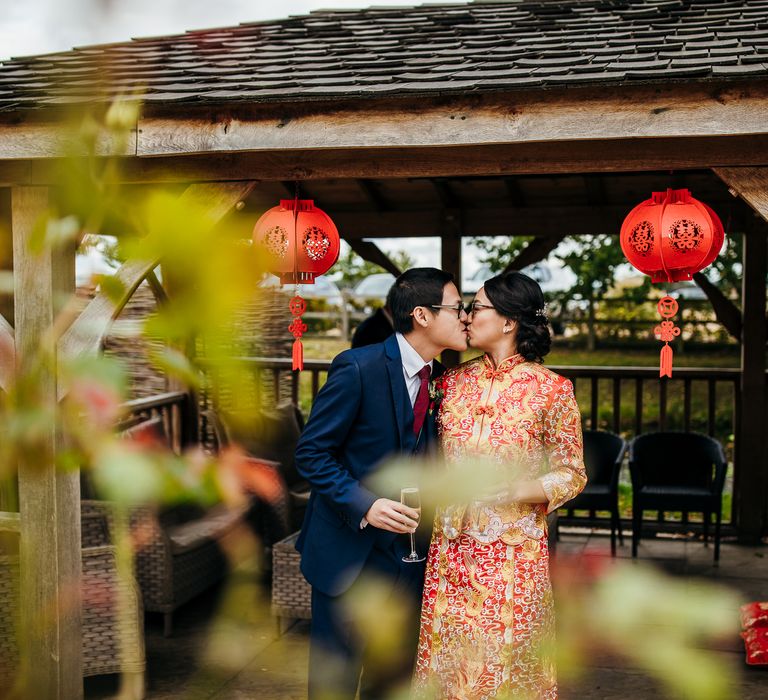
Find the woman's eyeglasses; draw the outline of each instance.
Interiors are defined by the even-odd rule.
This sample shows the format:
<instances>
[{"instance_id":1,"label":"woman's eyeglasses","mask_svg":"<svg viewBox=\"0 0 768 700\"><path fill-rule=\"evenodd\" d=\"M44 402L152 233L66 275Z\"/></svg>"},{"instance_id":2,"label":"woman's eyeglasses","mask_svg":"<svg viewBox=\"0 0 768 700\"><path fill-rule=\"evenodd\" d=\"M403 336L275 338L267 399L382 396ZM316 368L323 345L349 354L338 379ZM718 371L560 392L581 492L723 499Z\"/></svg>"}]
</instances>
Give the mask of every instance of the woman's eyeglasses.
<instances>
[{"instance_id":1,"label":"woman's eyeglasses","mask_svg":"<svg viewBox=\"0 0 768 700\"><path fill-rule=\"evenodd\" d=\"M472 315L479 310L486 309L490 309L495 308L491 305L485 304L477 301L472 301L466 308L467 315Z\"/></svg>"}]
</instances>

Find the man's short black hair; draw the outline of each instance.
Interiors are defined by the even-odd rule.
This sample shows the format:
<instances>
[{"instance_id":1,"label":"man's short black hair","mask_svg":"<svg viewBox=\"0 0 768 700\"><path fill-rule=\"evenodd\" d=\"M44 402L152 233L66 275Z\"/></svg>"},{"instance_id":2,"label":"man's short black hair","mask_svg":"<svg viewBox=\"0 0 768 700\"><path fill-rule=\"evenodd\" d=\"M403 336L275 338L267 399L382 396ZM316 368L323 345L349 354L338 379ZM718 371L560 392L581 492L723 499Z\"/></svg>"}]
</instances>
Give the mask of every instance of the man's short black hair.
<instances>
[{"instance_id":1,"label":"man's short black hair","mask_svg":"<svg viewBox=\"0 0 768 700\"><path fill-rule=\"evenodd\" d=\"M453 282L453 275L436 268L424 267L410 269L401 274L396 280L388 292L387 303L392 315L394 330L402 334L407 334L413 330L413 319L411 315L414 309L418 306L428 307L442 303L444 287L449 283ZM434 314L439 310L430 309Z\"/></svg>"}]
</instances>

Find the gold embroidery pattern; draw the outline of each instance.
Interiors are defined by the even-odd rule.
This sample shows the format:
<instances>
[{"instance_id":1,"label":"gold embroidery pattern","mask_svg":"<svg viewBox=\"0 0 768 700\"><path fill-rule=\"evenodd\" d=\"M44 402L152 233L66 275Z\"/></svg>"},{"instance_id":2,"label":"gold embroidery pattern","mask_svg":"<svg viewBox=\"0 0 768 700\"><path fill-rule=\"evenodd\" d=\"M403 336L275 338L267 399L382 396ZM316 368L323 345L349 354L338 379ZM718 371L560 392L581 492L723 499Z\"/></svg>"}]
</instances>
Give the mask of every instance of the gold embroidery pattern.
<instances>
[{"instance_id":1,"label":"gold embroidery pattern","mask_svg":"<svg viewBox=\"0 0 768 700\"><path fill-rule=\"evenodd\" d=\"M438 419L448 469L461 469L462 459L476 455L491 456L502 477L512 464L518 471L508 475L540 480L549 501L548 505L479 502L455 504L438 509L428 561L421 620L421 631L414 682L415 697L449 700L480 700L509 697L531 700L557 700L556 674L552 654L554 623L546 534L546 514L579 493L586 483L582 449L581 421L571 382L541 366L514 355L495 368L485 356L445 373L445 392Z\"/></svg>"},{"instance_id":2,"label":"gold embroidery pattern","mask_svg":"<svg viewBox=\"0 0 768 700\"><path fill-rule=\"evenodd\" d=\"M450 506L438 512L435 527L444 528L447 537L456 537L463 531L481 542L492 542L500 538L512 545L526 539L539 539L546 534L546 514L577 495L586 484L579 408L576 403L571 382L540 365L528 362L518 355L506 359L495 370L486 355L447 372L444 376L445 392L438 420L444 452L449 466L460 468L461 460L476 455L490 456L502 469L514 464L523 478L540 480L549 501L546 506L519 504L512 508L494 504L467 504Z\"/></svg>"},{"instance_id":3,"label":"gold embroidery pattern","mask_svg":"<svg viewBox=\"0 0 768 700\"><path fill-rule=\"evenodd\" d=\"M450 540L439 534L434 537L427 567L419 646L414 681L414 696L419 699L444 700L485 700L491 698L517 698L529 700L557 700L557 688L551 645L554 636L551 589L549 579L547 541L540 543L535 553L529 545L509 546L500 541L485 545L466 535ZM442 574L446 570L453 572L449 579Z\"/></svg>"}]
</instances>

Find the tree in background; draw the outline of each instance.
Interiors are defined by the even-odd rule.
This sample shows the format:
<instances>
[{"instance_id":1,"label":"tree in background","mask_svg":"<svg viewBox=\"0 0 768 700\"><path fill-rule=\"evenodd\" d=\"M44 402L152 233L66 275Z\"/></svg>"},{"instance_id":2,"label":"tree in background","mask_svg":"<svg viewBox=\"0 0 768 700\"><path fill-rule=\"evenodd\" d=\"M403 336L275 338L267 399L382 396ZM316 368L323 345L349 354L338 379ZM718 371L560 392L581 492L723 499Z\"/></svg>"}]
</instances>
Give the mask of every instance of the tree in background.
<instances>
[{"instance_id":1,"label":"tree in background","mask_svg":"<svg viewBox=\"0 0 768 700\"><path fill-rule=\"evenodd\" d=\"M595 313L597 303L605 298L614 285L617 267L627 263L616 236L606 235L570 237L551 254L574 274L576 281L571 288L562 292L547 294L557 317L569 302L578 301L585 302L587 307L588 347L594 350L596 337L595 330ZM705 291L713 304L716 315L730 333L738 339L740 334L734 323L728 323L728 318L739 316L743 238L740 234L729 234L722 251L711 267L696 277L696 281ZM500 272L516 259L534 237L485 237L473 239L473 243L482 254L481 262L487 264L492 272ZM637 304L647 300L651 288L650 279L644 276L642 285L622 288L621 299ZM712 298L713 294L722 297L718 305ZM705 288L708 280L710 289Z\"/></svg>"},{"instance_id":2,"label":"tree in background","mask_svg":"<svg viewBox=\"0 0 768 700\"><path fill-rule=\"evenodd\" d=\"M534 236L522 236L508 237L497 236L493 237L477 237L472 239L472 244L482 253L482 257L479 258L480 262L489 266L491 272L497 273L502 271L516 259L520 252L526 248Z\"/></svg>"},{"instance_id":3,"label":"tree in background","mask_svg":"<svg viewBox=\"0 0 768 700\"><path fill-rule=\"evenodd\" d=\"M588 333L587 346L589 350L594 350L596 345L595 318L596 306L614 286L616 269L627 262L616 237L608 235L577 236L570 239L567 251L556 252L555 256L572 271L576 278L575 285L561 295L560 303L564 304L571 299L586 302L588 315ZM641 302L647 298L650 287L650 278L644 277L642 285L625 289L624 296L628 301Z\"/></svg>"},{"instance_id":4,"label":"tree in background","mask_svg":"<svg viewBox=\"0 0 768 700\"><path fill-rule=\"evenodd\" d=\"M574 274L576 281L570 289L561 292L548 294L550 304L557 310L553 315L559 315L570 301L586 301L588 316L588 349L595 349L595 306L609 291L614 285L616 269L626 261L616 237L608 235L570 237L551 254ZM474 245L484 253L481 262L488 264L492 272L501 272L526 248L533 237L491 238L474 238ZM642 286L625 290L625 296L633 301L641 301L647 298L650 283L647 277Z\"/></svg>"},{"instance_id":5,"label":"tree in background","mask_svg":"<svg viewBox=\"0 0 768 700\"><path fill-rule=\"evenodd\" d=\"M354 288L360 281L373 274L387 272L377 264L364 260L350 248L346 246L346 252L342 253L334 268L333 279L341 288ZM406 252L402 250L388 256L397 267L403 271L416 265L415 260Z\"/></svg>"}]
</instances>

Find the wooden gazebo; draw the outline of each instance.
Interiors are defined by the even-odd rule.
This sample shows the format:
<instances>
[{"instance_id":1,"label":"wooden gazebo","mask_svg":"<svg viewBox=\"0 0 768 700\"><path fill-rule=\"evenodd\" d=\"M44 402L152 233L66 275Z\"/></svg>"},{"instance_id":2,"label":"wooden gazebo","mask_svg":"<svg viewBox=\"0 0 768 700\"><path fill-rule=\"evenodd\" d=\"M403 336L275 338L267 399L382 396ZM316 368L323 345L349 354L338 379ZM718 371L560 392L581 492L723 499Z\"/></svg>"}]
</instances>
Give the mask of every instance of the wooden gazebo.
<instances>
[{"instance_id":1,"label":"wooden gazebo","mask_svg":"<svg viewBox=\"0 0 768 700\"><path fill-rule=\"evenodd\" d=\"M556 3L511 0L403 8L316 12L307 16L78 49L64 53L11 60L0 66L0 248L12 253L16 296L0 321L1 347L14 342L17 364L37 345L55 313L56 292L73 288L74 255L30 257L26 247L37 214L45 208L62 147L64 110L78 103L105 103L115 97L139 92L144 103L121 159L125 185L188 185L182 196L204 201L221 217L243 201L241 216L252 215L292 190L295 180L333 216L343 236L363 257L394 267L368 238L390 236L440 236L443 267L459 274L463 235L536 235L519 264L542 258L567 234L617 234L624 213L653 189L682 184L716 209L731 213L730 231L744 234L742 309L736 308L701 278L720 318L741 339L742 363L737 397L739 461L734 513L739 537L754 542L766 533L766 250L768 183L768 4L762 0L566 0ZM39 697L76 699L82 695L78 656L79 620L75 614L49 615L61 591L77 583L79 567L79 489L77 475L19 465L20 513L0 513L0 529L21 532L24 622L47 632L29 637ZM94 352L121 306L98 295L60 341L60 353ZM155 266L153 262L127 263L120 273L130 295ZM8 352L0 358L0 386L15 369ZM55 401L56 377L47 377L44 392Z\"/></svg>"}]
</instances>

